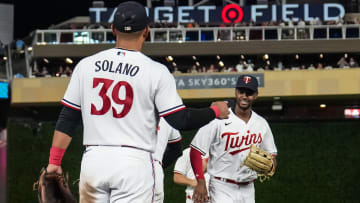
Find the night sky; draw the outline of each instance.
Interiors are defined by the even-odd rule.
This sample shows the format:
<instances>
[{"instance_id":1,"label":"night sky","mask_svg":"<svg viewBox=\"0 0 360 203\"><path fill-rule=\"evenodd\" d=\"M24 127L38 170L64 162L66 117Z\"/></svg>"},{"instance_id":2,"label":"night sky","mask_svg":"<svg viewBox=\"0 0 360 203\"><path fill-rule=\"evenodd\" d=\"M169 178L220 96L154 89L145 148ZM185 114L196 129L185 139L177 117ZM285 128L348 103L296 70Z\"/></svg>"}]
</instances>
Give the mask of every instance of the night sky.
<instances>
[{"instance_id":1,"label":"night sky","mask_svg":"<svg viewBox=\"0 0 360 203\"><path fill-rule=\"evenodd\" d=\"M50 0L46 1L42 0L0 0L0 3L6 3L14 5L14 39L26 37L32 30L39 29L47 29L50 25L54 24L58 24L69 19L73 17L80 16L89 16L89 8L92 7L92 0ZM113 0L109 1L104 1L106 7L116 7L120 2L128 0ZM138 1L141 2L147 2L145 1Z\"/></svg>"}]
</instances>

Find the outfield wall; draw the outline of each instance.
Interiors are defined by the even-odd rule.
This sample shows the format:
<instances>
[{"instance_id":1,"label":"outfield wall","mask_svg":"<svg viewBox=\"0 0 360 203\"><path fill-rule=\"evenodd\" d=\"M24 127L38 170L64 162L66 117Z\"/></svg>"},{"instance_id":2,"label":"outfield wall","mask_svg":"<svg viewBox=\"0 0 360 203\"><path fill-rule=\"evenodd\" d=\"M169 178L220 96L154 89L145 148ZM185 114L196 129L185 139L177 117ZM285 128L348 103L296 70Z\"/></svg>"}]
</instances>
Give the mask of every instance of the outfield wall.
<instances>
[{"instance_id":1,"label":"outfield wall","mask_svg":"<svg viewBox=\"0 0 360 203\"><path fill-rule=\"evenodd\" d=\"M261 84L259 90L260 96L271 98L275 96L287 97L298 96L303 96L360 95L360 68L353 68L350 69L314 70L271 71L252 72L258 79ZM234 96L234 78L241 74L237 73L215 73L213 74L185 74L175 75L179 93L182 98L194 100L199 99L203 99L226 98ZM49 78L15 78L12 83L12 105L42 104L59 103L63 96L70 78L65 78L51 77Z\"/></svg>"}]
</instances>

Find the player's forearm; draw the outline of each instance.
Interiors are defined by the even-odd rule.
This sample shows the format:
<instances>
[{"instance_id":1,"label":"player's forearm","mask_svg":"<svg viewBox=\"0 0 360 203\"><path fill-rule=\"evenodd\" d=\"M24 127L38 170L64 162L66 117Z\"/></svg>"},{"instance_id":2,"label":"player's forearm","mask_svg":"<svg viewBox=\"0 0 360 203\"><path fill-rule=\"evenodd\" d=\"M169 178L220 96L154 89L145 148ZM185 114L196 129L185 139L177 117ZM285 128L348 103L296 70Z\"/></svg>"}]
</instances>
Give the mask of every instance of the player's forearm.
<instances>
[{"instance_id":1,"label":"player's forearm","mask_svg":"<svg viewBox=\"0 0 360 203\"><path fill-rule=\"evenodd\" d=\"M195 109L190 108L186 108L186 109L179 111L164 117L167 122L174 128L180 130L187 130L199 128L205 125L211 121L216 117L216 115L213 109L209 108Z\"/></svg>"},{"instance_id":2,"label":"player's forearm","mask_svg":"<svg viewBox=\"0 0 360 203\"><path fill-rule=\"evenodd\" d=\"M55 147L62 149L67 149L68 145L69 145L72 139L70 136L62 132L55 130L54 133L53 137L52 146Z\"/></svg>"},{"instance_id":3,"label":"player's forearm","mask_svg":"<svg viewBox=\"0 0 360 203\"><path fill-rule=\"evenodd\" d=\"M173 181L178 184L183 185L194 187L196 184L196 180L187 178L187 177L182 174L174 172Z\"/></svg>"},{"instance_id":4,"label":"player's forearm","mask_svg":"<svg viewBox=\"0 0 360 203\"><path fill-rule=\"evenodd\" d=\"M67 148L71 141L71 137L64 133L59 131L55 130L53 138L52 146L50 150L49 163L49 165L53 165L60 166L61 164L61 162Z\"/></svg>"},{"instance_id":5,"label":"player's forearm","mask_svg":"<svg viewBox=\"0 0 360 203\"><path fill-rule=\"evenodd\" d=\"M190 154L190 159L193 171L194 171L195 176L197 180L202 179L204 179L203 165L202 162L201 153L198 151L192 148L191 147Z\"/></svg>"}]
</instances>

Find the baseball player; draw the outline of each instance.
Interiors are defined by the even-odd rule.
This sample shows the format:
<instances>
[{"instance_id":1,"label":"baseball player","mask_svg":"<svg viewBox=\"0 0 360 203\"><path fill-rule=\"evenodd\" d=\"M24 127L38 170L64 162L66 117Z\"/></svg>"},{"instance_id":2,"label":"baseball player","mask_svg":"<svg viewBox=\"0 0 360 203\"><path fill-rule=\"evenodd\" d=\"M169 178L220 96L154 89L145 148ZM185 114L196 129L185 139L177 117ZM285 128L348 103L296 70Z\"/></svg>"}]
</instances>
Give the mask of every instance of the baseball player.
<instances>
[{"instance_id":1,"label":"baseball player","mask_svg":"<svg viewBox=\"0 0 360 203\"><path fill-rule=\"evenodd\" d=\"M79 188L80 202L116 202L149 203L154 200L154 190L155 186L153 154L157 141L156 131L159 117L163 117L173 127L177 129L185 129L198 128L206 124L215 118L227 118L229 113L225 102L215 102L210 108L194 109L186 108L177 92L174 78L165 66L152 60L148 57L141 53L142 46L149 33L149 19L143 6L133 1L120 3L114 15L114 20L111 26L113 33L116 37L116 47L82 59L76 66L62 101L64 106L59 116L54 133L47 171L61 173L61 162L75 129L82 117L83 125L83 144L87 147L82 157Z\"/></svg>"},{"instance_id":2,"label":"baseball player","mask_svg":"<svg viewBox=\"0 0 360 203\"><path fill-rule=\"evenodd\" d=\"M183 152L182 156L178 158L175 164L174 170L173 181L178 184L187 186L185 190L186 196L186 203L193 203L192 199L194 188L197 184L197 182L191 166L190 159L190 148L186 148ZM208 188L209 179L210 177L208 173L206 173L207 164L208 162L208 158L203 157L202 161L205 179L207 188Z\"/></svg>"},{"instance_id":3,"label":"baseball player","mask_svg":"<svg viewBox=\"0 0 360 203\"><path fill-rule=\"evenodd\" d=\"M250 75L243 75L239 77L236 85L235 96L236 101L234 106L232 106L229 118L221 120L219 119L213 121L199 130L191 142L191 150L190 154L192 166L198 182L194 192L193 198L195 203L203 202L208 200L207 190L205 185L201 161L201 155L209 154L208 173L211 175L209 189L210 203L233 203L237 202L248 203L255 203L255 195L254 182L257 177L257 173L246 166L244 166L243 162L249 152L250 145L253 144L273 155L274 164L277 151L271 130L266 120L252 110L252 105L258 95L258 83L256 78ZM275 170L275 163L272 169Z\"/></svg>"},{"instance_id":4,"label":"baseball player","mask_svg":"<svg viewBox=\"0 0 360 203\"><path fill-rule=\"evenodd\" d=\"M161 118L158 126L157 133L158 138L156 148L153 156L155 163L154 162L155 172L155 203L163 203L164 199L164 175L163 168L166 168L173 161L182 154L182 148L180 142L182 138L180 132L172 127L162 118ZM163 157L166 149L166 156L170 157Z\"/></svg>"}]
</instances>

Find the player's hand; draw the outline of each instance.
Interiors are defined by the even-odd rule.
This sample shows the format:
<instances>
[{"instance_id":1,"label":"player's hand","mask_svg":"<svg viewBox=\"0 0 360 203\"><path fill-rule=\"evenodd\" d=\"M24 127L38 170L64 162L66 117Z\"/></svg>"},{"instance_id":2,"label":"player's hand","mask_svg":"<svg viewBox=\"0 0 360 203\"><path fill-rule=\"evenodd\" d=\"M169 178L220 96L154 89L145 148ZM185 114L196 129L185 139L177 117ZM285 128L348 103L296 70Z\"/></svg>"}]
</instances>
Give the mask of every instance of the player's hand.
<instances>
[{"instance_id":1,"label":"player's hand","mask_svg":"<svg viewBox=\"0 0 360 203\"><path fill-rule=\"evenodd\" d=\"M190 186L195 188L197 185L197 181L198 180L195 179L191 180L190 185Z\"/></svg>"},{"instance_id":2,"label":"player's hand","mask_svg":"<svg viewBox=\"0 0 360 203\"><path fill-rule=\"evenodd\" d=\"M52 173L55 172L59 174L62 174L62 170L61 166L53 165L54 164L50 164L46 167L48 168L46 169L48 173Z\"/></svg>"},{"instance_id":3,"label":"player's hand","mask_svg":"<svg viewBox=\"0 0 360 203\"><path fill-rule=\"evenodd\" d=\"M216 101L211 104L211 106L215 106L219 109L220 113L220 116L219 114L218 118L223 119L227 119L229 114L230 114L229 107L228 108L228 103L224 101Z\"/></svg>"},{"instance_id":4,"label":"player's hand","mask_svg":"<svg viewBox=\"0 0 360 203\"><path fill-rule=\"evenodd\" d=\"M203 203L209 201L208 192L207 194L206 184L204 179L197 179L198 183L196 187L194 188L193 201L195 203Z\"/></svg>"}]
</instances>

